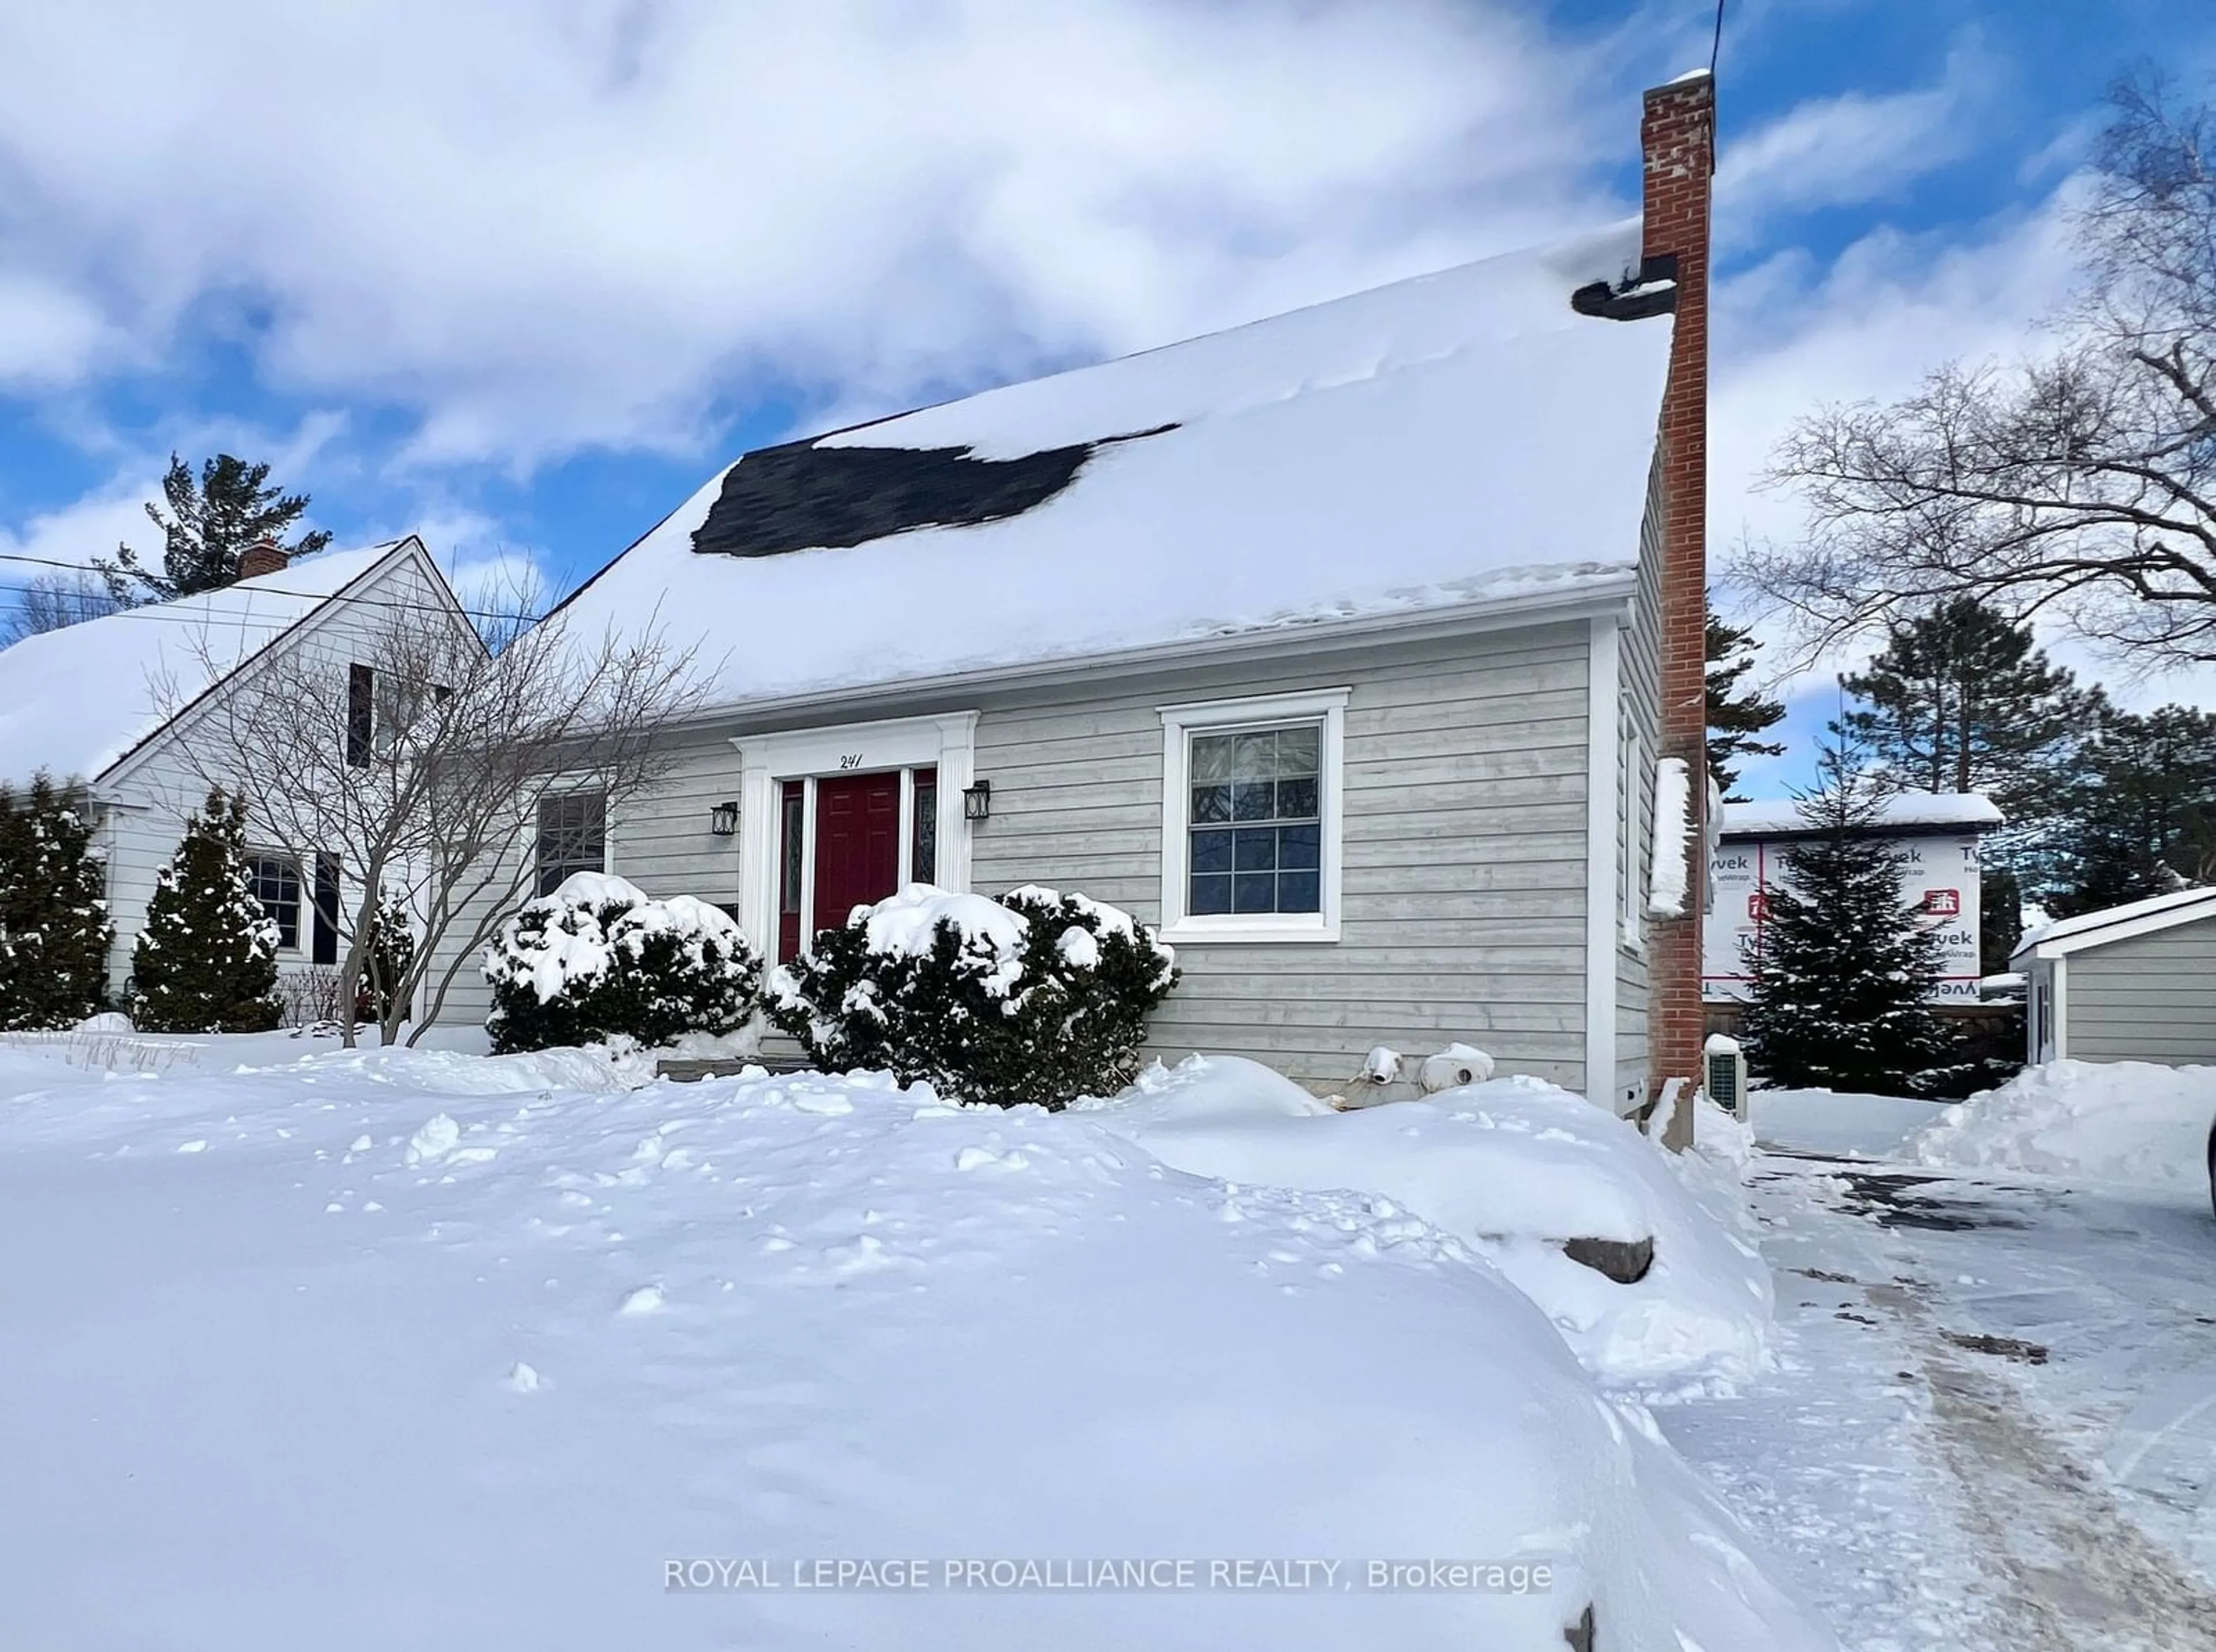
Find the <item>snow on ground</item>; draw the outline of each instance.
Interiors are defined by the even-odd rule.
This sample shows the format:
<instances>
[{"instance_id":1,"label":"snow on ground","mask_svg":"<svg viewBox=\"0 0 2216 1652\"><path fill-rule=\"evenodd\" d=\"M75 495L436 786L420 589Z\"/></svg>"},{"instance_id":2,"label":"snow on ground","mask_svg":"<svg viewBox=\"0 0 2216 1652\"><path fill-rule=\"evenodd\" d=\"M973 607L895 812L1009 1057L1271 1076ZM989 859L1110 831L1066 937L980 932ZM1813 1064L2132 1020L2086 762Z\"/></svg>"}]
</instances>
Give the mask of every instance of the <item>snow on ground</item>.
<instances>
[{"instance_id":1,"label":"snow on ground","mask_svg":"<svg viewBox=\"0 0 2216 1652\"><path fill-rule=\"evenodd\" d=\"M2216 1346L2216 1232L2200 1199L2164 1188L2084 1189L2048 1179L1933 1171L1904 1164L1757 1157L1753 1191L1780 1283L1782 1368L1735 1392L1658 1410L1664 1432L1768 1542L1856 1652L2175 1652L2216 1646L2216 1415L2208 1375Z\"/></svg>"},{"instance_id":2,"label":"snow on ground","mask_svg":"<svg viewBox=\"0 0 2216 1652\"><path fill-rule=\"evenodd\" d=\"M2216 1067L2059 1060L2027 1070L2005 1085L1971 1098L1906 1143L1905 1156L1933 1166L2001 1169L2065 1175L2082 1180L2207 1190L2207 1139L2216 1113Z\"/></svg>"},{"instance_id":3,"label":"snow on ground","mask_svg":"<svg viewBox=\"0 0 2216 1652\"><path fill-rule=\"evenodd\" d=\"M1812 1089L1760 1089L1749 1091L1751 1121L1756 1138L1765 1145L1783 1150L1845 1157L1885 1157L1899 1150L1906 1138L1946 1117L1958 1104L1923 1099Z\"/></svg>"},{"instance_id":4,"label":"snow on ground","mask_svg":"<svg viewBox=\"0 0 2216 1652\"><path fill-rule=\"evenodd\" d=\"M1717 1220L1672 1173L1667 1157L1633 1126L1567 1092L1527 1076L1505 1078L1356 1111L1333 1112L1265 1066L1232 1058L1194 1058L1171 1072L1154 1069L1126 1099L1091 1105L1090 1115L1176 1168L1235 1182L1324 1190L1355 1188L1388 1198L1475 1248L1549 1315L1587 1367L1608 1384L1647 1393L1743 1378L1764 1365L1771 1305L1768 1270L1755 1250ZM1576 1238L1654 1243L1653 1268L1635 1284L1621 1284L1564 1255L1561 1242Z\"/></svg>"},{"instance_id":5,"label":"snow on ground","mask_svg":"<svg viewBox=\"0 0 2216 1652\"><path fill-rule=\"evenodd\" d=\"M191 1062L151 1074L0 1047L0 1453L10 1495L0 1505L0 1645L223 1649L544 1645L1326 1646L1545 1648L1590 1597L1607 1648L1770 1652L1833 1644L1765 1581L1764 1564L1635 1405L1599 1393L1538 1311L1457 1237L1374 1195L1232 1187L1170 1170L1091 1116L955 1108L871 1079L768 1078L634 1087L617 1064L569 1053L489 1060L441 1051L342 1052L277 1040L200 1041ZM1444 1589L982 1594L950 1590L799 1589L791 1563L812 1558L1245 1558L1526 1560L1560 1556L1554 1588L1517 1596ZM784 1586L671 1598L667 1561L764 1560Z\"/></svg>"}]
</instances>

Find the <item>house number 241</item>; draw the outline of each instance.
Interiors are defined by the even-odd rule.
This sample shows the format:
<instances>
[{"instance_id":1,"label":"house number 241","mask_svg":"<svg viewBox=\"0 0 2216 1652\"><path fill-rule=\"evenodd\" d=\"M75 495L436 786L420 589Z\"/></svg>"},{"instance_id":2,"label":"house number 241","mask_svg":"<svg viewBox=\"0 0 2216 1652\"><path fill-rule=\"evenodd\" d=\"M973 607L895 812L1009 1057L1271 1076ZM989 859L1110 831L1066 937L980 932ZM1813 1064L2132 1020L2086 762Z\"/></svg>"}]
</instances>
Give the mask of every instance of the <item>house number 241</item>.
<instances>
[{"instance_id":1,"label":"house number 241","mask_svg":"<svg viewBox=\"0 0 2216 1652\"><path fill-rule=\"evenodd\" d=\"M848 754L843 754L839 757L838 766L842 771L849 771L858 769L861 766L865 754L859 752Z\"/></svg>"}]
</instances>

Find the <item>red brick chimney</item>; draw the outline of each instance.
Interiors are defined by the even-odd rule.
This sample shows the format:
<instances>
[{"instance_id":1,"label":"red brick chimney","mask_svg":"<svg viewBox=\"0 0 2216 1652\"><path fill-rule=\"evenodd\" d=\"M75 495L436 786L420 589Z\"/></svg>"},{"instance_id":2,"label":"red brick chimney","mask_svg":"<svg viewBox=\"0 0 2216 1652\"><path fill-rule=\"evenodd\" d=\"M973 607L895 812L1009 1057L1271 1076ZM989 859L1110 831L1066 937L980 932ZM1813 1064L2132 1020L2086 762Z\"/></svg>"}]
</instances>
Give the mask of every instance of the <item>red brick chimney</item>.
<instances>
[{"instance_id":1,"label":"red brick chimney","mask_svg":"<svg viewBox=\"0 0 2216 1652\"><path fill-rule=\"evenodd\" d=\"M1646 92L1642 122L1644 254L1650 258L1673 255L1677 263L1674 335L1660 425L1663 521L1660 586L1661 755L1684 759L1695 777L1686 913L1682 918L1654 919L1650 932L1650 1070L1658 1088L1673 1077L1699 1082L1704 1034L1702 929L1706 882L1705 632L1708 275L1711 185L1714 155L1714 92L1712 75L1702 69ZM1688 1145L1692 1132L1690 1108L1681 1108L1668 1145Z\"/></svg>"},{"instance_id":2,"label":"red brick chimney","mask_svg":"<svg viewBox=\"0 0 2216 1652\"><path fill-rule=\"evenodd\" d=\"M239 558L237 579L241 580L284 572L289 565L289 553L273 539L265 537L243 550Z\"/></svg>"}]
</instances>

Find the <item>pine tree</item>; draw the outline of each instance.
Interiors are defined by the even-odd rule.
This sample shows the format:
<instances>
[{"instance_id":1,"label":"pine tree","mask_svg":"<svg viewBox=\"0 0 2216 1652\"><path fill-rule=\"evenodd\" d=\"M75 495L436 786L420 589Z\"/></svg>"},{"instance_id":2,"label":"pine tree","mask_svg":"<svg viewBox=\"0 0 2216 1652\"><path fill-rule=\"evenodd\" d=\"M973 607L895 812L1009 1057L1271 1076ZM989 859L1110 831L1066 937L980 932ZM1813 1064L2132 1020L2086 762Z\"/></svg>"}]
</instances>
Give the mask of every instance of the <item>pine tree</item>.
<instances>
[{"instance_id":1,"label":"pine tree","mask_svg":"<svg viewBox=\"0 0 2216 1652\"><path fill-rule=\"evenodd\" d=\"M1942 967L1937 941L1915 922L1915 909L1902 899L1904 858L1868 831L1876 814L1876 796L1850 770L1848 749L1836 745L1823 754L1821 789L1801 801L1801 818L1817 835L1785 850L1782 881L1770 888L1758 941L1748 943L1751 996L1743 1026L1750 1066L1776 1084L1884 1093L1905 1093L1913 1076L1943 1060L1949 1040L1928 1004Z\"/></svg>"},{"instance_id":2,"label":"pine tree","mask_svg":"<svg viewBox=\"0 0 2216 1652\"><path fill-rule=\"evenodd\" d=\"M245 858L244 804L212 789L202 811L190 817L175 854L161 873L133 955L132 1020L142 1029L174 1032L241 1032L267 1030L277 1026L282 1009L275 991L277 932L251 890Z\"/></svg>"},{"instance_id":3,"label":"pine tree","mask_svg":"<svg viewBox=\"0 0 2216 1652\"><path fill-rule=\"evenodd\" d=\"M102 1008L107 1000L108 952L114 935L105 901L106 868L92 849L93 829L82 794L60 788L41 773L20 803L0 789L0 1029L65 1029Z\"/></svg>"},{"instance_id":4,"label":"pine tree","mask_svg":"<svg viewBox=\"0 0 2216 1652\"><path fill-rule=\"evenodd\" d=\"M362 960L354 1017L357 1023L373 1023L391 1030L405 1017L408 1007L400 998L400 984L405 980L416 957L416 945L406 903L388 890L380 895Z\"/></svg>"},{"instance_id":5,"label":"pine tree","mask_svg":"<svg viewBox=\"0 0 2216 1652\"><path fill-rule=\"evenodd\" d=\"M1783 719L1784 705L1751 687L1739 691L1738 684L1754 665L1753 656L1761 646L1748 629L1727 623L1710 607L1705 622L1707 754L1711 779L1727 801L1745 801L1729 796L1739 777L1734 765L1744 755L1778 756L1784 752L1782 744L1757 740L1754 737Z\"/></svg>"},{"instance_id":6,"label":"pine tree","mask_svg":"<svg viewBox=\"0 0 2216 1652\"><path fill-rule=\"evenodd\" d=\"M2006 972L2023 931L2022 912L2022 881L2016 871L2002 865L1986 864L1980 871L1979 941L1979 967L1982 974L1991 975Z\"/></svg>"},{"instance_id":7,"label":"pine tree","mask_svg":"<svg viewBox=\"0 0 2216 1652\"><path fill-rule=\"evenodd\" d=\"M2216 880L2216 714L2171 704L2144 715L2108 711L2059 798L2059 823L2052 836L2052 852L2041 861L2041 902L2057 917L2071 916Z\"/></svg>"},{"instance_id":8,"label":"pine tree","mask_svg":"<svg viewBox=\"0 0 2216 1652\"><path fill-rule=\"evenodd\" d=\"M280 544L311 502L309 494L286 494L268 481L270 466L266 463L249 464L225 452L204 461L198 478L174 452L163 486L169 509L149 501L146 513L164 535L163 572L157 576L143 567L128 544L120 545L115 561L95 560L116 603L126 604L146 599L164 600L226 586L237 579L241 553L264 538ZM286 549L293 560L313 554L329 544L330 533L321 530L305 532Z\"/></svg>"},{"instance_id":9,"label":"pine tree","mask_svg":"<svg viewBox=\"0 0 2216 1652\"><path fill-rule=\"evenodd\" d=\"M2078 688L2070 672L2051 666L2035 645L2030 630L1972 599L1959 599L1895 628L1887 647L1865 672L1843 679L1843 687L1862 703L1842 718L1843 733L1874 754L1879 780L1893 785L1939 793L1983 793L2014 823L2023 824L2048 812L2058 772L2098 715L2099 696Z\"/></svg>"}]
</instances>

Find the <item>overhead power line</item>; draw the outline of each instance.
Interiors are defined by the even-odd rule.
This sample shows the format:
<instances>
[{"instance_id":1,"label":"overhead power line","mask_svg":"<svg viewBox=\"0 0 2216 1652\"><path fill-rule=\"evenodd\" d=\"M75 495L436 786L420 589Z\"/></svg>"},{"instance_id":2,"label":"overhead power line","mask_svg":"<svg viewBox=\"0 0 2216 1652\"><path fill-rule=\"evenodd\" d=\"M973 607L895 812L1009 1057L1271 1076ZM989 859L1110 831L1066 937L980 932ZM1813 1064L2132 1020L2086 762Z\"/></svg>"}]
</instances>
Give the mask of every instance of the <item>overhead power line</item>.
<instances>
[{"instance_id":1,"label":"overhead power line","mask_svg":"<svg viewBox=\"0 0 2216 1652\"><path fill-rule=\"evenodd\" d=\"M364 595L310 592L257 582L254 594L264 594L312 602L335 602L402 611L442 613L455 611L446 605ZM174 611L163 603L118 607L113 614L191 624L220 623L251 617ZM80 564L12 553L0 553L0 562L40 567L89 575L94 571ZM508 611L473 608L458 604L459 611L469 617L535 623L547 617L544 614L519 614ZM28 585L0 583L0 592L16 596L52 594Z\"/></svg>"}]
</instances>

